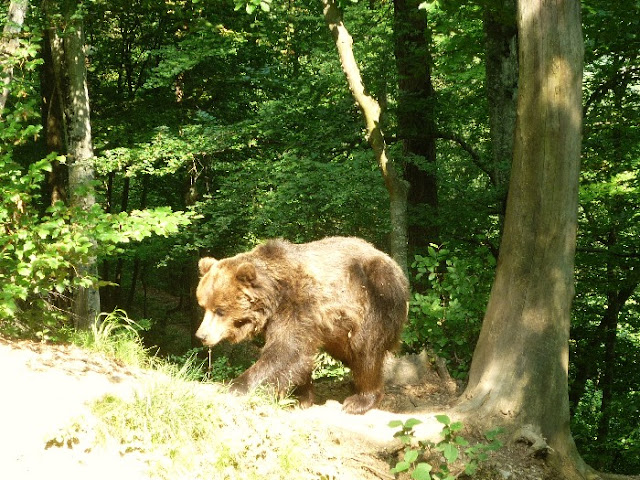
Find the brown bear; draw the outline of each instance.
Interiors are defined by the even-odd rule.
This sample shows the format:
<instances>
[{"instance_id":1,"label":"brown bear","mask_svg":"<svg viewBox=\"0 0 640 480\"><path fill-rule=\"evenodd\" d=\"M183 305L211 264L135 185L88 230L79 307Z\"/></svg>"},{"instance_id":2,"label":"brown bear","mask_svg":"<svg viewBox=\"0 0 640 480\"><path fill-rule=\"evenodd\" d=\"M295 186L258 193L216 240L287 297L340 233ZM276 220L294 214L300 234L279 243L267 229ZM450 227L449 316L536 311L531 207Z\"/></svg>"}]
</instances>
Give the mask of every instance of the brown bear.
<instances>
[{"instance_id":1,"label":"brown bear","mask_svg":"<svg viewBox=\"0 0 640 480\"><path fill-rule=\"evenodd\" d=\"M330 237L306 244L293 244L283 240L271 240L246 253L220 260L208 257L202 258L199 263L201 278L197 290L197 299L204 312L204 318L196 334L205 346L212 346L225 339L236 343L263 332L265 343L257 362L232 382L232 391L247 392L262 384L272 385L282 395L293 389L303 406L313 405L312 374L315 354L322 349L351 368L356 392L344 401L343 410L349 413L361 414L378 405L383 396L382 366L386 353L396 347L407 315L408 282L401 268L387 255L363 240L351 237Z\"/></svg>"}]
</instances>

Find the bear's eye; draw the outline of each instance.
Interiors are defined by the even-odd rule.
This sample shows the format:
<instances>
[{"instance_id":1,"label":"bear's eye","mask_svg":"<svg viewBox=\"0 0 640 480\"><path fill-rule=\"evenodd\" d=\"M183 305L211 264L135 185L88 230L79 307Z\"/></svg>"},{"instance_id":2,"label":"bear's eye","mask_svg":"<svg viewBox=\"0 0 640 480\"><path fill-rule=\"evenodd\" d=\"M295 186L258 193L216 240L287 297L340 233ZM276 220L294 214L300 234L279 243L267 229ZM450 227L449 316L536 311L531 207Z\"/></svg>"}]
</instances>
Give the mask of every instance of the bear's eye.
<instances>
[{"instance_id":1,"label":"bear's eye","mask_svg":"<svg viewBox=\"0 0 640 480\"><path fill-rule=\"evenodd\" d=\"M240 328L250 323L250 320L246 319L240 319L234 321L234 327L236 328Z\"/></svg>"},{"instance_id":2,"label":"bear's eye","mask_svg":"<svg viewBox=\"0 0 640 480\"><path fill-rule=\"evenodd\" d=\"M215 310L215 314L220 317L224 316L224 310L220 308L218 308Z\"/></svg>"}]
</instances>

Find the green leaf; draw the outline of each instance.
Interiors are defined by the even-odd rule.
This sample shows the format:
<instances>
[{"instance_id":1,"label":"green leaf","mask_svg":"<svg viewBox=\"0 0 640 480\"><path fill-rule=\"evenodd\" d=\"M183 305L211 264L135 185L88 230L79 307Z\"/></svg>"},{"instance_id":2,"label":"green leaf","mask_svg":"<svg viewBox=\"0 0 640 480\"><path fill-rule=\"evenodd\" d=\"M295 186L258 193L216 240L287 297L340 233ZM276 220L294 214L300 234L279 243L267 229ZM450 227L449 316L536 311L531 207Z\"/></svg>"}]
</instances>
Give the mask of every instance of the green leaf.
<instances>
[{"instance_id":1,"label":"green leaf","mask_svg":"<svg viewBox=\"0 0 640 480\"><path fill-rule=\"evenodd\" d=\"M410 418L404 423L404 427L408 429L410 429L417 425L421 424L422 422L419 420L414 418Z\"/></svg>"},{"instance_id":2,"label":"green leaf","mask_svg":"<svg viewBox=\"0 0 640 480\"><path fill-rule=\"evenodd\" d=\"M445 425L449 425L451 422L450 418L446 415L436 415L435 417L437 421Z\"/></svg>"},{"instance_id":3,"label":"green leaf","mask_svg":"<svg viewBox=\"0 0 640 480\"><path fill-rule=\"evenodd\" d=\"M452 432L458 431L464 428L462 422L453 422L455 423L451 423L450 427Z\"/></svg>"},{"instance_id":4,"label":"green leaf","mask_svg":"<svg viewBox=\"0 0 640 480\"><path fill-rule=\"evenodd\" d=\"M459 455L459 451L455 445L449 443L445 443L442 447L442 452L444 456L448 463L452 463L456 461Z\"/></svg>"},{"instance_id":5,"label":"green leaf","mask_svg":"<svg viewBox=\"0 0 640 480\"><path fill-rule=\"evenodd\" d=\"M472 461L465 465L465 472L466 474L471 476L475 474L476 473L478 468L478 464L476 462Z\"/></svg>"},{"instance_id":6,"label":"green leaf","mask_svg":"<svg viewBox=\"0 0 640 480\"><path fill-rule=\"evenodd\" d=\"M31 272L31 268L28 266L22 266L17 269L18 276L19 275L25 277L30 276Z\"/></svg>"},{"instance_id":7,"label":"green leaf","mask_svg":"<svg viewBox=\"0 0 640 480\"><path fill-rule=\"evenodd\" d=\"M416 461L419 455L418 451L416 450L407 450L404 456L404 460L409 463L412 463Z\"/></svg>"},{"instance_id":8,"label":"green leaf","mask_svg":"<svg viewBox=\"0 0 640 480\"><path fill-rule=\"evenodd\" d=\"M418 480L431 480L431 476L430 473L433 467L427 463L422 462L417 464L414 470L411 475L411 478Z\"/></svg>"},{"instance_id":9,"label":"green leaf","mask_svg":"<svg viewBox=\"0 0 640 480\"><path fill-rule=\"evenodd\" d=\"M410 464L408 462L404 461L400 461L391 470L392 473L399 473L405 471L406 471L410 468Z\"/></svg>"}]
</instances>

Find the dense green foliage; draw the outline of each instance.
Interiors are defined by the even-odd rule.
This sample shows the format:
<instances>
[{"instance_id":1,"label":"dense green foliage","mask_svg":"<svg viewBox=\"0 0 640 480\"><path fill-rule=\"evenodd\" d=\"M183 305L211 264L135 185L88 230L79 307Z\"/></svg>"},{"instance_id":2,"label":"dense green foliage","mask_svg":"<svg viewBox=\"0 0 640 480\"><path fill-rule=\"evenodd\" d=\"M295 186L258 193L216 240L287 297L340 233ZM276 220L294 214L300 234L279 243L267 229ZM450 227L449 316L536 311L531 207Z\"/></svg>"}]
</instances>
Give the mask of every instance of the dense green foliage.
<instances>
[{"instance_id":1,"label":"dense green foliage","mask_svg":"<svg viewBox=\"0 0 640 480\"><path fill-rule=\"evenodd\" d=\"M488 298L495 260L486 247L480 246L474 250L475 256L469 257L466 251L452 252L446 248L433 245L428 247L425 255L416 255L413 265L416 271L414 284L423 288L413 294L410 310L409 327L404 331L403 344L406 349L417 351L428 345L439 355L451 360L450 365L453 376L463 378L467 372L475 343L480 331L482 317Z\"/></svg>"},{"instance_id":2,"label":"dense green foliage","mask_svg":"<svg viewBox=\"0 0 640 480\"><path fill-rule=\"evenodd\" d=\"M389 243L388 197L319 8L321 3L307 0L293 2L212 0L133 1L94 0L82 2L88 53L88 72L98 205L87 213L49 200L50 171L64 159L64 152L49 152L42 125L49 112L41 108L44 20L37 4L32 6L20 39L21 47L13 58L14 74L0 132L0 327L4 333L60 338L59 327L68 325L69 296L74 287L101 282L103 309L125 308L132 318L149 320L148 342L160 345L161 354L183 355L192 347L190 333L200 317L192 298L198 256L205 254L222 257L250 248L260 240L278 235L300 243L327 235L358 235L385 249ZM589 464L626 473L640 470L640 457L640 311L638 307L640 246L638 226L640 140L637 2L583 1L583 19L586 44L583 160L570 379L574 435ZM483 317L498 254L504 192L492 183L483 42L483 1L427 2L437 132L437 165L422 166L435 170L438 183L438 212L410 209L410 222L437 224L440 245L413 248L411 313L402 348L410 352L427 348L446 359L455 376L464 379ZM392 3L374 2L340 2L366 86L384 108L383 120L390 156L422 165L420 158L406 158L397 137L398 81L394 56ZM86 261L93 244L98 246L100 279L71 276L74 267ZM0 7L3 24L8 1Z\"/></svg>"},{"instance_id":3,"label":"dense green foliage","mask_svg":"<svg viewBox=\"0 0 640 480\"><path fill-rule=\"evenodd\" d=\"M575 360L572 369L572 399L575 403L574 429L577 443L581 447L588 462L603 469L618 469L624 472L637 472L640 467L640 428L636 419L640 416L640 368L640 312L638 308L640 276L639 206L640 168L640 101L638 51L640 43L635 32L639 28L638 7L625 2L612 4L598 0L586 3L584 10L584 29L586 42L583 162L580 196L580 231L577 259L577 286L572 333Z\"/></svg>"}]
</instances>

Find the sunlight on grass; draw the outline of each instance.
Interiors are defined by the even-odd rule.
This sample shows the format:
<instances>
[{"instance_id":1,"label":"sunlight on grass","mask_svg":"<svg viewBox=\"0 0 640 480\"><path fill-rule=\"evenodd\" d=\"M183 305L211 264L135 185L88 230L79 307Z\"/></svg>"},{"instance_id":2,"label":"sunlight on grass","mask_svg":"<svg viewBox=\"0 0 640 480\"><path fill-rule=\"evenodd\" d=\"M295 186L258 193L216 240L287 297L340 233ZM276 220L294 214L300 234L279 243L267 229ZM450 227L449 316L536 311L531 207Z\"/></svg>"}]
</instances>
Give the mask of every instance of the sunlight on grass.
<instances>
[{"instance_id":1,"label":"sunlight on grass","mask_svg":"<svg viewBox=\"0 0 640 480\"><path fill-rule=\"evenodd\" d=\"M258 397L240 398L228 394L223 387L212 385L199 385L189 380L191 374L185 366L179 370L166 366L149 373L129 400L109 395L95 402L92 409L97 421L95 425L96 441L103 446L119 448L120 452L140 454L148 462L153 476L162 479L191 478L215 479L238 478L301 478L297 475L305 470L307 435L282 419L282 411ZM263 430L268 416L268 431Z\"/></svg>"},{"instance_id":2,"label":"sunlight on grass","mask_svg":"<svg viewBox=\"0 0 640 480\"><path fill-rule=\"evenodd\" d=\"M318 478L308 473L312 467L308 425L298 424L285 418L284 406L287 400L279 402L264 392L245 397L232 396L221 384L205 384L195 381L201 376L199 360L193 355L181 367L150 356L140 340L138 326L128 318L124 312L117 311L104 317L91 331L74 335L74 343L117 359L129 365L145 368L131 394L123 397L109 394L93 402L91 406L92 418L77 419L52 441L51 445L74 445L82 442L81 447L89 449L100 447L135 456L147 463L152 477L162 479L215 479Z\"/></svg>"},{"instance_id":3,"label":"sunlight on grass","mask_svg":"<svg viewBox=\"0 0 640 480\"><path fill-rule=\"evenodd\" d=\"M102 313L97 320L89 331L75 330L70 333L71 342L85 349L102 354L122 362L128 366L139 367L148 366L154 361L144 346L139 334L143 327L128 317L125 311L115 310L110 313Z\"/></svg>"}]
</instances>

